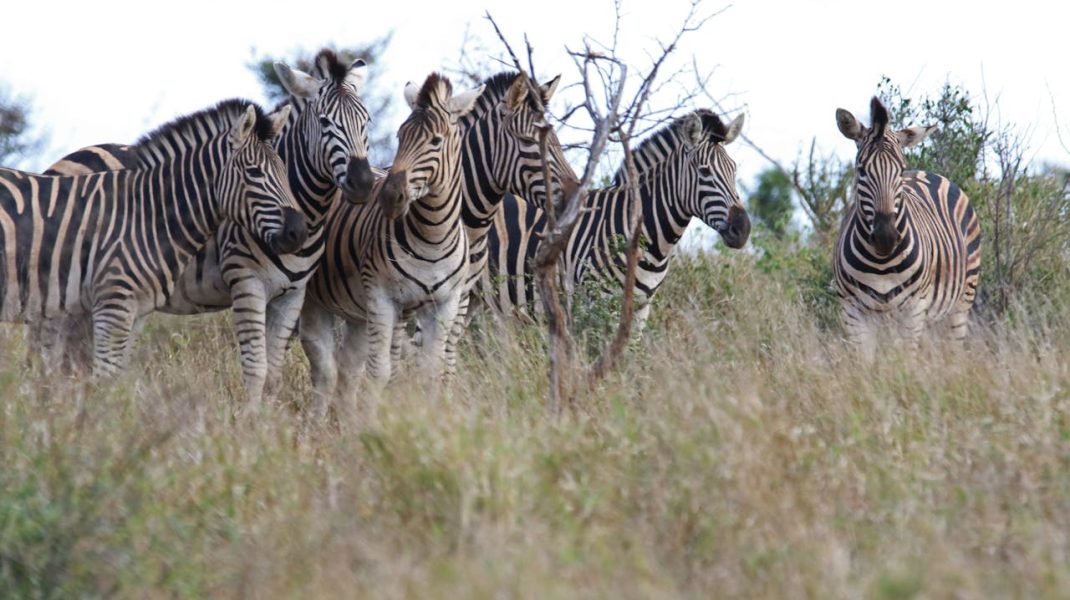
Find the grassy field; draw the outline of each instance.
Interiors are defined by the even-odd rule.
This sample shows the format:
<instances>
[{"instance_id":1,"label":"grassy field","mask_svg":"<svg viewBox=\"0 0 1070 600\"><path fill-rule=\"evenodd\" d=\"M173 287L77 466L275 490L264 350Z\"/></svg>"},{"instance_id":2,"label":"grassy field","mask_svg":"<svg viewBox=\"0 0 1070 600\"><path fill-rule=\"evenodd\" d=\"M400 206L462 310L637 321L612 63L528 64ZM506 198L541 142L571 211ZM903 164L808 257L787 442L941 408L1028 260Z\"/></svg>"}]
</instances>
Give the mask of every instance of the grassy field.
<instances>
[{"instance_id":1,"label":"grassy field","mask_svg":"<svg viewBox=\"0 0 1070 600\"><path fill-rule=\"evenodd\" d=\"M977 329L964 351L931 339L916 353L889 345L871 367L852 358L829 319L831 306L819 288L772 276L751 255L680 261L658 302L647 334L628 353L623 368L594 393L580 395L565 416L553 420L544 410L545 364L538 330L489 335L482 353L466 346L460 376L447 390L404 383L389 390L367 419L335 431L307 425L298 409L311 397L302 353L292 352L281 403L263 414L234 419L242 389L226 317L153 318L128 376L97 388L36 376L24 367L22 332L11 326L0 333L0 597L494 597L755 598L1068 597L1070 581L1070 308L1041 306Z\"/></svg>"}]
</instances>

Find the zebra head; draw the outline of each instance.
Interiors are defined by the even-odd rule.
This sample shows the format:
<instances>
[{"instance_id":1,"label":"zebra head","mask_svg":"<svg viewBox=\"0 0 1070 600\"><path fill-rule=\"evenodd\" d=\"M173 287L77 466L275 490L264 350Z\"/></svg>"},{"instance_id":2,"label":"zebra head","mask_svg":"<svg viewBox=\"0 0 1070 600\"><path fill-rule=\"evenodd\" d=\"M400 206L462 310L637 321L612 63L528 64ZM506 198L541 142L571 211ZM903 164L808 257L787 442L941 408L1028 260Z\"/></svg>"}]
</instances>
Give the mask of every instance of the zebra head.
<instances>
[{"instance_id":1,"label":"zebra head","mask_svg":"<svg viewBox=\"0 0 1070 600\"><path fill-rule=\"evenodd\" d=\"M523 73L506 73L489 79L487 85L495 85L498 78L511 78L511 82L503 95L491 110L486 111L486 118L494 134L482 141L494 146L484 149L487 156L501 157L491 165L491 176L497 191L516 193L542 208L547 202L547 185L542 167L539 137L545 131L550 176L559 182L576 181L577 177L565 157L558 137L546 118L547 106L560 81L558 76L543 84L539 84ZM482 101L487 101L487 94Z\"/></svg>"},{"instance_id":2,"label":"zebra head","mask_svg":"<svg viewBox=\"0 0 1070 600\"><path fill-rule=\"evenodd\" d=\"M360 95L364 85L366 65L361 58L348 65L340 61L333 51L324 48L315 58L315 76L293 69L281 62L274 63L275 70L283 86L290 95L295 110L293 127L302 133L307 146L303 150L311 161L315 171L321 177L329 176L342 191L345 198L353 203L362 203L367 201L375 180L368 159L368 130L369 114Z\"/></svg>"},{"instance_id":3,"label":"zebra head","mask_svg":"<svg viewBox=\"0 0 1070 600\"><path fill-rule=\"evenodd\" d=\"M259 112L255 105L250 104L244 113L236 119L229 135L231 150L224 163L217 191L224 214L259 237L277 254L287 254L298 250L308 238L308 227L304 216L298 209L289 186L286 168L271 144L289 118L290 106L285 106L266 116Z\"/></svg>"},{"instance_id":4,"label":"zebra head","mask_svg":"<svg viewBox=\"0 0 1070 600\"><path fill-rule=\"evenodd\" d=\"M445 186L458 184L456 177L460 155L460 131L457 120L472 109L485 86L456 95L452 95L452 85L448 79L433 72L420 88L411 82L406 85L404 94L412 112L399 128L397 153L388 175L378 194L378 200L385 214L392 219L403 217L408 211L410 204L429 194L437 195L450 192Z\"/></svg>"},{"instance_id":5,"label":"zebra head","mask_svg":"<svg viewBox=\"0 0 1070 600\"><path fill-rule=\"evenodd\" d=\"M734 249L742 248L748 239L751 226L749 217L741 201L736 185L736 166L724 147L735 140L741 131L744 121L742 113L726 126L718 116L709 110L698 110L686 117L684 122L686 142L691 146L687 163L697 179L697 207L693 214L700 216L707 225L717 231L727 246Z\"/></svg>"},{"instance_id":6,"label":"zebra head","mask_svg":"<svg viewBox=\"0 0 1070 600\"><path fill-rule=\"evenodd\" d=\"M905 163L903 149L922 142L936 127L913 127L895 131L889 127L889 113L877 97L871 99L871 127L865 127L848 111L841 108L836 111L837 126L844 136L856 142L857 154L855 163L856 171L853 184L854 208L877 256L884 257L892 253L902 239L902 231L899 224L904 193L903 174Z\"/></svg>"}]
</instances>

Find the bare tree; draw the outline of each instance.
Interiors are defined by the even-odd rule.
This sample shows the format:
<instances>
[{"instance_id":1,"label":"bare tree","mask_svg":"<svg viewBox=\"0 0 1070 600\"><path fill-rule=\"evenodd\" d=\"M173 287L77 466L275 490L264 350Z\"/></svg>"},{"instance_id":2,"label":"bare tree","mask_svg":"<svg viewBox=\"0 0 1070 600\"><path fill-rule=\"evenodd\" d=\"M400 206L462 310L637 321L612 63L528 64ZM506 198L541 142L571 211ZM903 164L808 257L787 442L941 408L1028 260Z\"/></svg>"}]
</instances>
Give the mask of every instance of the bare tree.
<instances>
[{"instance_id":1,"label":"bare tree","mask_svg":"<svg viewBox=\"0 0 1070 600\"><path fill-rule=\"evenodd\" d=\"M548 407L552 413L559 414L564 404L571 401L576 387L573 378L574 368L567 305L561 301L560 260L583 209L584 200L610 144L619 146L627 176L621 183L632 206L626 250L626 271L621 313L614 337L606 346L585 377L587 388L593 387L615 367L630 338L634 311L634 294L640 244L641 219L639 179L632 151L633 141L669 120L683 106L689 105L699 91L683 90L668 108L652 108L649 99L666 91L690 70L686 65L663 77L669 57L676 51L683 36L697 31L725 9L700 16L701 0L692 0L685 18L667 43L658 40L658 50L650 54L648 66L634 69L638 76L631 76L632 69L620 55L622 3L618 0L615 4L615 24L612 42L607 44L585 37L580 50L566 49L580 75L580 100L567 109L559 123L586 133L590 142L584 145L584 167L579 181L559 183L560 194L549 194L551 199L546 208L547 224L534 259L536 281L548 329L549 378ZM525 36L528 64L524 69L491 14L486 14L518 71L534 73L533 49ZM550 172L545 144L548 129L542 133L543 169L548 181ZM585 125L573 125L569 121L578 114L586 118ZM638 81L634 90L628 92L628 84Z\"/></svg>"}]
</instances>

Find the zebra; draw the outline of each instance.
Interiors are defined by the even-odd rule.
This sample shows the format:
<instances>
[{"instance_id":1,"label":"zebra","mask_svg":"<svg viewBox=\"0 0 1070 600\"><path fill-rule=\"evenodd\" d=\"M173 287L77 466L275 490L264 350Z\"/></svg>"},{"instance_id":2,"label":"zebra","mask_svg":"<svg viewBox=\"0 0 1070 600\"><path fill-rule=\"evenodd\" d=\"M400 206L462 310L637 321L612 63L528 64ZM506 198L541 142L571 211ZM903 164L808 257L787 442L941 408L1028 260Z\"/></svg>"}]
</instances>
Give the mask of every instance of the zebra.
<instances>
[{"instance_id":1,"label":"zebra","mask_svg":"<svg viewBox=\"0 0 1070 600\"><path fill-rule=\"evenodd\" d=\"M269 115L252 102L235 99L175 120L142 137L130 150L138 162L133 168L72 176L45 176L0 168L0 321L29 323L66 316L92 315L94 377L114 375L128 363L131 334L137 318L161 306L172 293L182 266L209 241L223 218L234 220L275 253L294 252L308 237L307 221L297 208L280 159L270 144L285 124L291 109L284 107Z\"/></svg>"},{"instance_id":2,"label":"zebra","mask_svg":"<svg viewBox=\"0 0 1070 600\"><path fill-rule=\"evenodd\" d=\"M698 218L717 231L728 248L741 249L749 238L750 222L735 186L735 165L725 149L741 132L744 120L742 114L727 125L713 112L701 108L675 120L640 143L632 153L639 178L641 233L646 243L642 247L636 276L635 317L636 331L641 331L649 315L651 300L667 275L673 251L692 217ZM622 165L610 187L590 191L583 200L585 206L563 254L563 276L570 291L589 281L607 294L623 287L626 275L625 239L630 236L629 225L632 221L632 205L629 199L626 170ZM498 311L530 318L536 298L532 261L547 221L543 211L520 198L507 195L489 236L489 285L481 289L486 302Z\"/></svg>"},{"instance_id":3,"label":"zebra","mask_svg":"<svg viewBox=\"0 0 1070 600\"><path fill-rule=\"evenodd\" d=\"M317 54L311 75L277 62L273 68L290 97L283 105L292 107L291 114L274 146L287 167L289 183L299 207L310 223L308 240L295 252L285 256L274 253L243 227L232 221L224 222L215 236L181 272L175 290L161 310L167 313L185 315L221 310L232 306L247 398L254 405L261 400L264 388L273 389L282 368L287 343L293 333L304 298L306 285L324 248L323 221L330 206L341 196L358 204L367 200L374 178L368 160L368 112L361 97L366 69L363 59L344 64L332 50L324 49ZM121 145L105 145L82 149L53 165L49 172L71 172L130 165L130 155ZM55 355L48 342L40 344L49 355Z\"/></svg>"},{"instance_id":4,"label":"zebra","mask_svg":"<svg viewBox=\"0 0 1070 600\"><path fill-rule=\"evenodd\" d=\"M834 271L837 292L841 303L841 321L849 339L871 360L875 352L875 321L885 317L897 321L912 342L917 342L925 326L947 320L954 340L965 339L968 317L974 299L980 270L981 234L978 220L966 194L949 179L931 172L906 170L903 149L921 143L937 126L912 127L896 131L889 127L889 113L877 97L871 99L871 127L864 127L847 109L836 110L837 129L847 138L856 142L857 154L849 208L843 219L835 248Z\"/></svg>"},{"instance_id":5,"label":"zebra","mask_svg":"<svg viewBox=\"0 0 1070 600\"><path fill-rule=\"evenodd\" d=\"M469 262L467 234L461 221L462 201L460 159L462 134L457 120L471 109L485 86L455 96L448 78L433 72L420 88L409 82L404 95L413 111L398 129L398 152L387 176L377 180L373 193L378 201L363 207L336 205L326 220L326 249L320 265L309 284L309 293L301 314L300 338L310 363L317 400L316 413L322 416L336 390L339 370L347 389L365 361L372 381L379 387L391 376L391 339L398 321L410 314L416 315L424 336L422 352L425 371L432 374L440 370L448 333L457 315ZM337 368L334 329L336 317L346 320L345 341L339 354L343 367Z\"/></svg>"}]
</instances>

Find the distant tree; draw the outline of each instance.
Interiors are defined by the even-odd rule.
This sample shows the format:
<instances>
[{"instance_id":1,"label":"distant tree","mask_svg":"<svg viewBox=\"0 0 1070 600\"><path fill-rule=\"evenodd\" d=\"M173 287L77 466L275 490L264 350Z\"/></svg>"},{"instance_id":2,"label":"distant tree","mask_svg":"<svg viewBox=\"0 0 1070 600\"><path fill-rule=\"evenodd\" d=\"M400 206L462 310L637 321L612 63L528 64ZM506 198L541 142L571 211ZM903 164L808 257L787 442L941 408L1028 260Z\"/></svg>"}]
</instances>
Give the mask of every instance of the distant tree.
<instances>
[{"instance_id":1,"label":"distant tree","mask_svg":"<svg viewBox=\"0 0 1070 600\"><path fill-rule=\"evenodd\" d=\"M6 86L0 85L0 166L17 166L25 160L27 156L41 150L44 144L43 136L33 133L31 125L32 107L29 98L14 95Z\"/></svg>"},{"instance_id":2,"label":"distant tree","mask_svg":"<svg viewBox=\"0 0 1070 600\"><path fill-rule=\"evenodd\" d=\"M790 176L782 170L775 168L769 168L759 174L757 186L748 199L748 208L750 213L778 238L783 238L790 224L793 212L793 203L792 198L793 186Z\"/></svg>"},{"instance_id":3,"label":"distant tree","mask_svg":"<svg viewBox=\"0 0 1070 600\"><path fill-rule=\"evenodd\" d=\"M371 116L369 127L370 161L375 167L389 164L393 159L396 147L396 128L392 126L390 116L394 112L397 98L401 97L401 90L387 89L382 82L385 62L382 58L391 43L393 33L389 33L384 36L368 42L345 47L328 46L344 61L349 62L361 57L367 65L367 74L363 98ZM260 82L269 101L279 103L288 97L274 69L274 62L280 61L306 72L311 72L314 59L320 48L299 50L288 56L260 56L248 65Z\"/></svg>"},{"instance_id":4,"label":"distant tree","mask_svg":"<svg viewBox=\"0 0 1070 600\"><path fill-rule=\"evenodd\" d=\"M925 142L906 151L909 168L931 171L942 175L961 184L973 180L981 169L985 144L991 134L977 107L973 103L969 92L963 87L946 82L937 95L914 99L904 96L900 87L884 76L877 86L877 94L889 110L892 126L898 129L915 125L938 125L937 129Z\"/></svg>"}]
</instances>

